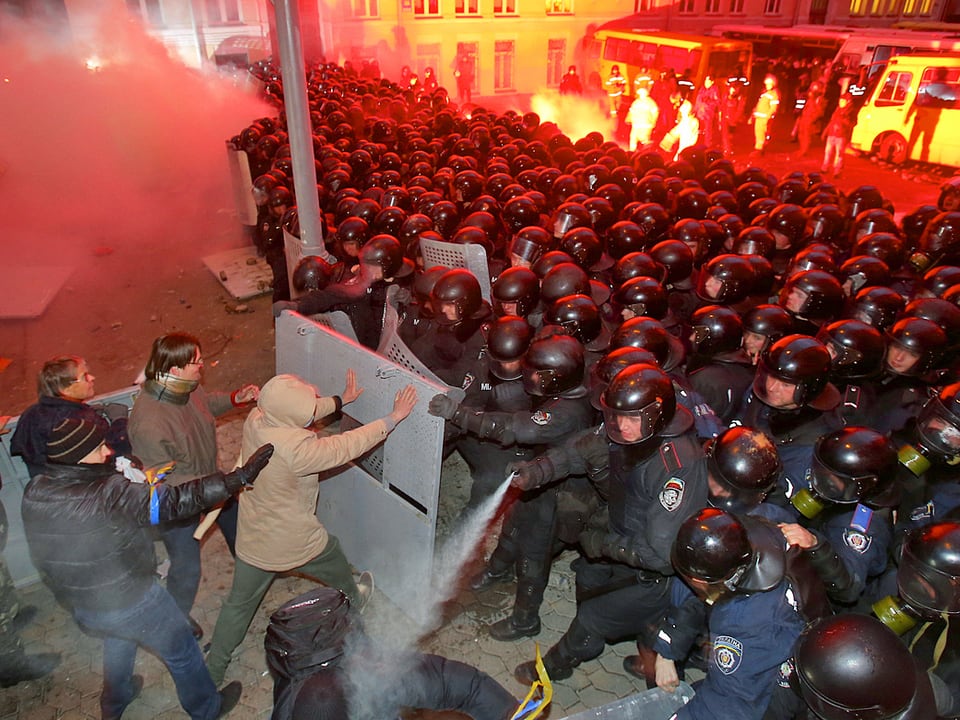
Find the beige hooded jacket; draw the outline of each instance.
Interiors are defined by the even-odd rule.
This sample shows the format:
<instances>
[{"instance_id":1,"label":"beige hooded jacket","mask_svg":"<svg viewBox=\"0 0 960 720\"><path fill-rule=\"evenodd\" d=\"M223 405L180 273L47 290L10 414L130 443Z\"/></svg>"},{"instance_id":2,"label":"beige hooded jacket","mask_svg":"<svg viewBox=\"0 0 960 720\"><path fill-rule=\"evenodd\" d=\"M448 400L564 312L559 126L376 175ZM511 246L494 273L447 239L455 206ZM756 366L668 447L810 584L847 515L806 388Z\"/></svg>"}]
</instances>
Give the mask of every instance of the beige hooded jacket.
<instances>
[{"instance_id":1,"label":"beige hooded jacket","mask_svg":"<svg viewBox=\"0 0 960 720\"><path fill-rule=\"evenodd\" d=\"M315 387L292 375L278 375L267 382L261 390L257 407L248 416L244 424L240 459L246 459L265 442L274 444L274 454L252 488L239 495L239 519L236 547L237 556L252 566L268 571L279 572L299 567L322 553L328 543L328 533L315 514L320 488L317 473L341 466L365 453L383 441L393 428L393 423L387 418L377 420L355 429L335 435L320 436L304 426L335 411L337 401L331 397L318 397Z\"/></svg>"}]
</instances>

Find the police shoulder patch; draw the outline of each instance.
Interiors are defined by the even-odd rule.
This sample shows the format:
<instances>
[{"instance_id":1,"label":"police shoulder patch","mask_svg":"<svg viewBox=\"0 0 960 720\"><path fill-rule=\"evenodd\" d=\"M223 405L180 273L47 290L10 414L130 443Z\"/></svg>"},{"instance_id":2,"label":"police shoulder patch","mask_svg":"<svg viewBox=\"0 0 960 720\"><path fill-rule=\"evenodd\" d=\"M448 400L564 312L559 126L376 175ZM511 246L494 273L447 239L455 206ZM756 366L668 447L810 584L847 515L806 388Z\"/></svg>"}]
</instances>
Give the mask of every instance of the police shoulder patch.
<instances>
[{"instance_id":1,"label":"police shoulder patch","mask_svg":"<svg viewBox=\"0 0 960 720\"><path fill-rule=\"evenodd\" d=\"M777 684L784 689L789 689L791 686L790 679L794 672L794 663L793 658L790 658L780 664L778 671Z\"/></svg>"},{"instance_id":2,"label":"police shoulder patch","mask_svg":"<svg viewBox=\"0 0 960 720\"><path fill-rule=\"evenodd\" d=\"M845 528L843 532L843 542L848 547L859 554L865 554L869 549L872 543L872 537L861 532L850 528Z\"/></svg>"},{"instance_id":3,"label":"police shoulder patch","mask_svg":"<svg viewBox=\"0 0 960 720\"><path fill-rule=\"evenodd\" d=\"M538 411L531 415L531 420L538 425L544 426L550 423L552 416L550 412L542 410L538 410Z\"/></svg>"},{"instance_id":4,"label":"police shoulder patch","mask_svg":"<svg viewBox=\"0 0 960 720\"><path fill-rule=\"evenodd\" d=\"M685 485L683 479L676 477L671 477L664 485L659 495L659 500L662 506L669 512L674 512L682 503Z\"/></svg>"},{"instance_id":5,"label":"police shoulder patch","mask_svg":"<svg viewBox=\"0 0 960 720\"><path fill-rule=\"evenodd\" d=\"M741 664L743 651L743 647L742 643L732 636L721 635L717 637L714 643L714 661L719 670L726 675L734 674Z\"/></svg>"}]
</instances>

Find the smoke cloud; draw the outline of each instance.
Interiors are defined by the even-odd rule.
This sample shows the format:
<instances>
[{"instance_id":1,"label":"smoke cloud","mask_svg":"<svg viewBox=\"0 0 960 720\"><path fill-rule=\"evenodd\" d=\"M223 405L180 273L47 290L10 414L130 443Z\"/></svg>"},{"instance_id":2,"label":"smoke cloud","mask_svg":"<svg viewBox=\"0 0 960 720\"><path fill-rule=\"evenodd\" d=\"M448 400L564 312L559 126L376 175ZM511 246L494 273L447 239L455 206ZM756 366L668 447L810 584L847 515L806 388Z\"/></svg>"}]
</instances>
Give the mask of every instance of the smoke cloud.
<instances>
[{"instance_id":1,"label":"smoke cloud","mask_svg":"<svg viewBox=\"0 0 960 720\"><path fill-rule=\"evenodd\" d=\"M4 141L0 147L0 208L4 239L0 249L0 262L20 264L73 263L109 251L136 252L150 248L222 247L225 234L239 235L223 142L257 118L271 113L249 90L238 86L212 69L201 71L185 67L121 8L108 14L80 18L71 15L71 27L56 31L15 18L0 17L0 103L4 117Z\"/></svg>"},{"instance_id":2,"label":"smoke cloud","mask_svg":"<svg viewBox=\"0 0 960 720\"><path fill-rule=\"evenodd\" d=\"M531 109L538 114L542 122L554 122L562 132L574 141L584 137L591 132L601 132L606 140L615 140L614 135L616 128L614 121L606 113L607 102L605 97L561 95L551 91L536 93L531 99Z\"/></svg>"}]
</instances>

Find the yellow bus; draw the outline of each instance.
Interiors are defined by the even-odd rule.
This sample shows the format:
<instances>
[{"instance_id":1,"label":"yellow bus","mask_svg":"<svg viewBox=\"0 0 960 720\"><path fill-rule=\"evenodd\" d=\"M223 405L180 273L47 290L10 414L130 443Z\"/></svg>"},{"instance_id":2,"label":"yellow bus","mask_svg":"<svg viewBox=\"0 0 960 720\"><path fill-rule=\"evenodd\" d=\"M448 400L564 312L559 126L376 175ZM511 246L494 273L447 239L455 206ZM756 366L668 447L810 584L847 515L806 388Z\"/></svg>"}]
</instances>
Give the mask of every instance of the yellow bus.
<instances>
[{"instance_id":1,"label":"yellow bus","mask_svg":"<svg viewBox=\"0 0 960 720\"><path fill-rule=\"evenodd\" d=\"M960 134L956 129L960 120L960 54L907 54L893 57L888 62L881 77L859 112L850 145L852 150L865 153L875 153L883 160L898 164L908 160L960 167Z\"/></svg>"},{"instance_id":2,"label":"yellow bus","mask_svg":"<svg viewBox=\"0 0 960 720\"><path fill-rule=\"evenodd\" d=\"M595 36L602 44L597 70L602 81L608 78L615 64L627 80L627 93L632 95L636 76L643 68L655 78L661 71L673 69L678 78L686 73L689 81L699 88L705 76L710 75L718 80L736 78L746 82L752 62L752 45L748 42L718 37L701 36L651 30L634 29L619 26L620 21L611 21L596 31Z\"/></svg>"}]
</instances>

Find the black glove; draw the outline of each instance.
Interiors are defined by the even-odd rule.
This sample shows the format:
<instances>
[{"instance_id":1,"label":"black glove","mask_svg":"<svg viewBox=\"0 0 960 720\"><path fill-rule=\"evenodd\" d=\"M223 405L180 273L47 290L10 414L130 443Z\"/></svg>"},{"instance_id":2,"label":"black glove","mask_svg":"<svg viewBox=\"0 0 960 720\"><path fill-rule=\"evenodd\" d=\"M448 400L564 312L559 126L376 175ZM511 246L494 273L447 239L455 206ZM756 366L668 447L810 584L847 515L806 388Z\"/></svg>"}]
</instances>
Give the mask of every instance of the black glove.
<instances>
[{"instance_id":1,"label":"black glove","mask_svg":"<svg viewBox=\"0 0 960 720\"><path fill-rule=\"evenodd\" d=\"M460 404L448 396L443 394L437 394L429 401L428 410L430 414L448 420L453 419Z\"/></svg>"},{"instance_id":2,"label":"black glove","mask_svg":"<svg viewBox=\"0 0 960 720\"><path fill-rule=\"evenodd\" d=\"M597 559L603 557L603 549L606 539L607 534L605 530L593 529L589 529L580 533L578 540L581 548L585 556L592 559Z\"/></svg>"},{"instance_id":3,"label":"black glove","mask_svg":"<svg viewBox=\"0 0 960 720\"><path fill-rule=\"evenodd\" d=\"M234 494L244 487L251 485L269 461L274 451L274 446L268 443L258 448L248 460L240 467L225 475L224 478L227 488Z\"/></svg>"},{"instance_id":4,"label":"black glove","mask_svg":"<svg viewBox=\"0 0 960 720\"><path fill-rule=\"evenodd\" d=\"M506 467L507 473L512 474L511 485L525 491L539 487L553 479L553 467L548 458L542 456L530 461L521 461L508 463Z\"/></svg>"}]
</instances>

